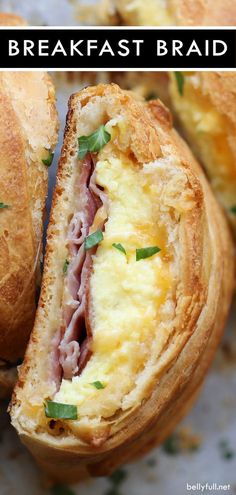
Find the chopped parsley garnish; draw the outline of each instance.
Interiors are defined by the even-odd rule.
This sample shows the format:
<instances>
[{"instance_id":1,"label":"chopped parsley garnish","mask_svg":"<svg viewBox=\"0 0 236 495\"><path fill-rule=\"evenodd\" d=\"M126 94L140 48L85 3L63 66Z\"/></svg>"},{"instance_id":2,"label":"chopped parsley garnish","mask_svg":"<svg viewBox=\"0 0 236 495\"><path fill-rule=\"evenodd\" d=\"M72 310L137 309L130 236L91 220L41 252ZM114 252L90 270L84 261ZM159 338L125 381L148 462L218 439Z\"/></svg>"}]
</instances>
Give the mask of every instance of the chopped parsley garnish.
<instances>
[{"instance_id":1,"label":"chopped parsley garnish","mask_svg":"<svg viewBox=\"0 0 236 495\"><path fill-rule=\"evenodd\" d=\"M51 494L54 495L75 495L75 492L70 488L64 485L54 485L51 489Z\"/></svg>"},{"instance_id":2,"label":"chopped parsley garnish","mask_svg":"<svg viewBox=\"0 0 236 495\"><path fill-rule=\"evenodd\" d=\"M88 236L85 240L84 245L86 251L90 249L100 243L103 239L103 234L101 230L98 230Z\"/></svg>"},{"instance_id":3,"label":"chopped parsley garnish","mask_svg":"<svg viewBox=\"0 0 236 495\"><path fill-rule=\"evenodd\" d=\"M184 82L185 84L184 76L182 72L175 71L174 73L177 85L178 91L181 97L184 93Z\"/></svg>"},{"instance_id":4,"label":"chopped parsley garnish","mask_svg":"<svg viewBox=\"0 0 236 495\"><path fill-rule=\"evenodd\" d=\"M119 487L114 486L107 490L104 495L122 495L119 490Z\"/></svg>"},{"instance_id":5,"label":"chopped parsley garnish","mask_svg":"<svg viewBox=\"0 0 236 495\"><path fill-rule=\"evenodd\" d=\"M235 457L235 453L230 446L227 440L221 440L219 444L220 449L221 453L221 456L226 460L230 460Z\"/></svg>"},{"instance_id":6,"label":"chopped parsley garnish","mask_svg":"<svg viewBox=\"0 0 236 495\"><path fill-rule=\"evenodd\" d=\"M48 167L50 167L52 163L54 155L55 154L49 151L48 153L48 157L44 159L42 159L42 163Z\"/></svg>"},{"instance_id":7,"label":"chopped parsley garnish","mask_svg":"<svg viewBox=\"0 0 236 495\"><path fill-rule=\"evenodd\" d=\"M93 385L96 389L101 390L99 389L104 389L105 387L105 385L100 381L95 381L90 384Z\"/></svg>"},{"instance_id":8,"label":"chopped parsley garnish","mask_svg":"<svg viewBox=\"0 0 236 495\"><path fill-rule=\"evenodd\" d=\"M95 153L99 151L109 142L111 138L111 134L107 132L104 125L101 125L95 132L87 136L80 136L78 139L79 150L78 151L78 157L79 159L83 159L88 152L93 152Z\"/></svg>"},{"instance_id":9,"label":"chopped parsley garnish","mask_svg":"<svg viewBox=\"0 0 236 495\"><path fill-rule=\"evenodd\" d=\"M194 442L190 444L188 449L190 452L194 452L198 451L200 446L199 447L199 443L195 442Z\"/></svg>"},{"instance_id":10,"label":"chopped parsley garnish","mask_svg":"<svg viewBox=\"0 0 236 495\"><path fill-rule=\"evenodd\" d=\"M108 479L111 485L111 487L106 491L105 495L121 495L120 492L120 485L123 483L127 476L127 472L123 469L121 468L112 473L112 474Z\"/></svg>"},{"instance_id":11,"label":"chopped parsley garnish","mask_svg":"<svg viewBox=\"0 0 236 495\"><path fill-rule=\"evenodd\" d=\"M64 261L63 268L63 274L65 274L66 276L68 268L69 264L69 261L67 259Z\"/></svg>"},{"instance_id":12,"label":"chopped parsley garnish","mask_svg":"<svg viewBox=\"0 0 236 495\"><path fill-rule=\"evenodd\" d=\"M180 451L180 447L178 439L178 437L175 433L168 438L166 440L162 445L162 447L165 453L166 453L169 455L175 455L179 453Z\"/></svg>"},{"instance_id":13,"label":"chopped parsley garnish","mask_svg":"<svg viewBox=\"0 0 236 495\"><path fill-rule=\"evenodd\" d=\"M156 459L154 458L149 458L147 461L148 468L149 467L154 467L156 464Z\"/></svg>"},{"instance_id":14,"label":"chopped parsley garnish","mask_svg":"<svg viewBox=\"0 0 236 495\"><path fill-rule=\"evenodd\" d=\"M127 476L127 472L123 469L121 468L113 472L111 476L109 476L109 480L114 484L112 485L118 486L122 483L123 483Z\"/></svg>"},{"instance_id":15,"label":"chopped parsley garnish","mask_svg":"<svg viewBox=\"0 0 236 495\"><path fill-rule=\"evenodd\" d=\"M195 437L185 437L183 434L175 432L177 433L174 433L168 438L166 440L162 445L162 448L166 454L171 455L175 455L180 453L181 452L187 452L191 453L195 452L199 449L200 445L199 444L199 440Z\"/></svg>"},{"instance_id":16,"label":"chopped parsley garnish","mask_svg":"<svg viewBox=\"0 0 236 495\"><path fill-rule=\"evenodd\" d=\"M112 246L116 248L116 249L120 251L126 255L126 251L124 247L123 248L122 244L118 243L113 243Z\"/></svg>"},{"instance_id":17,"label":"chopped parsley garnish","mask_svg":"<svg viewBox=\"0 0 236 495\"><path fill-rule=\"evenodd\" d=\"M77 406L73 405L59 403L51 401L46 401L44 405L46 417L56 419L61 419L76 420L78 417L77 410Z\"/></svg>"},{"instance_id":18,"label":"chopped parsley garnish","mask_svg":"<svg viewBox=\"0 0 236 495\"><path fill-rule=\"evenodd\" d=\"M151 247L143 248L136 249L136 261L150 257L157 253L161 251L161 250L159 247L155 246Z\"/></svg>"},{"instance_id":19,"label":"chopped parsley garnish","mask_svg":"<svg viewBox=\"0 0 236 495\"><path fill-rule=\"evenodd\" d=\"M9 207L9 205L2 202L0 202L0 209L10 208Z\"/></svg>"},{"instance_id":20,"label":"chopped parsley garnish","mask_svg":"<svg viewBox=\"0 0 236 495\"><path fill-rule=\"evenodd\" d=\"M235 205L230 208L230 212L236 215L236 205Z\"/></svg>"}]
</instances>

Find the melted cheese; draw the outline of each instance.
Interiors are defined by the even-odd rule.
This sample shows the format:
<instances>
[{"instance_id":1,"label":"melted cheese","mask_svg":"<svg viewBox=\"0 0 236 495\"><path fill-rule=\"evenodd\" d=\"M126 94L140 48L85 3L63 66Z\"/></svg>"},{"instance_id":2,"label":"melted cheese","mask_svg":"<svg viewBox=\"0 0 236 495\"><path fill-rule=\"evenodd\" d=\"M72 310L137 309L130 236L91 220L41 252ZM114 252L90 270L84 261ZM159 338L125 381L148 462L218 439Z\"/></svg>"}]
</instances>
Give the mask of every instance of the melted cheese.
<instances>
[{"instance_id":1,"label":"melted cheese","mask_svg":"<svg viewBox=\"0 0 236 495\"><path fill-rule=\"evenodd\" d=\"M165 307L167 295L171 293L172 281L169 266L171 251L169 246L167 255L167 234L165 228L159 221L159 213L157 182L157 171L151 164L141 167L133 163L123 156L110 156L111 150L108 146L96 165L97 175L97 183L102 186L109 200L109 215L105 226L104 239L98 248L93 260L93 271L90 282L93 317L93 354L81 375L70 380L63 380L60 389L53 400L77 405L80 418L86 416L100 418L108 418L118 410L133 406L137 398L127 401L128 394L135 389L139 374L143 372L151 355L153 343L158 337L158 326L160 322L161 308ZM151 257L137 262L135 256L135 248L160 246L161 252ZM127 257L111 245L120 242L126 250ZM92 383L99 380L104 385L105 389L97 390ZM139 398L142 400L142 390Z\"/></svg>"}]
</instances>

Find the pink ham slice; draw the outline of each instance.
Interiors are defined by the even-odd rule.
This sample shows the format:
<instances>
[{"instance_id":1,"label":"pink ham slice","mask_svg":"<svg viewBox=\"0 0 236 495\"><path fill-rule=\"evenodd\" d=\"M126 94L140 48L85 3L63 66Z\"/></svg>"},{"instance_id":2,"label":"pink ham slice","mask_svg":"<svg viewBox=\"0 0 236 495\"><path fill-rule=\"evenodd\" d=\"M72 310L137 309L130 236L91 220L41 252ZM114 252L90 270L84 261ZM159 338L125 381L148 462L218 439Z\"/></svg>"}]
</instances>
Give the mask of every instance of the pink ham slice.
<instances>
[{"instance_id":1,"label":"pink ham slice","mask_svg":"<svg viewBox=\"0 0 236 495\"><path fill-rule=\"evenodd\" d=\"M102 205L107 206L107 199L104 193L96 185L96 176L95 165L92 156L88 155L82 165L78 187L79 206L78 211L73 217L70 223L68 233L68 240L69 252L72 259L65 280L66 287L71 297L71 301L63 306L64 332L59 347L59 362L62 370L62 374L65 379L70 379L81 372L92 354L91 350L92 332L89 320L89 282L92 271L92 257L96 251L96 247L86 252L84 249L84 241L89 232L89 228L93 223L96 212Z\"/></svg>"}]
</instances>

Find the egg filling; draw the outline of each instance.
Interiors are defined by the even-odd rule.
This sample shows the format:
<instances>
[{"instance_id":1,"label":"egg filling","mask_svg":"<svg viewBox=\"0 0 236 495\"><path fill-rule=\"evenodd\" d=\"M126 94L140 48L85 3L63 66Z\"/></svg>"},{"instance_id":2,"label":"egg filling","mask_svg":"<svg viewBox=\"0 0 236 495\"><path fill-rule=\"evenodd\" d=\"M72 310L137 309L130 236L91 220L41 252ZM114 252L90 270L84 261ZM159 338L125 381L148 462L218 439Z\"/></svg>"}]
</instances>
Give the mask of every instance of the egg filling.
<instances>
[{"instance_id":1,"label":"egg filling","mask_svg":"<svg viewBox=\"0 0 236 495\"><path fill-rule=\"evenodd\" d=\"M184 73L184 85L183 96L179 93L175 78L172 75L172 82L170 86L174 104L176 109L181 123L192 148L205 167L208 174L211 180L212 185L223 205L228 211L235 203L235 185L236 170L230 143L228 136L232 133L229 120L214 107L208 96L202 93L199 76L195 73Z\"/></svg>"},{"instance_id":2,"label":"egg filling","mask_svg":"<svg viewBox=\"0 0 236 495\"><path fill-rule=\"evenodd\" d=\"M102 189L108 200L108 214L103 231L103 238L92 257L93 264L89 284L89 294L92 335L90 343L91 354L82 372L74 376L70 380L63 378L59 389L52 400L62 404L75 404L78 410L78 420L70 422L70 428L76 431L85 417L98 422L112 417L119 411L131 410L141 404L153 383L157 359L167 342L175 309L175 295L177 280L175 271L177 230L179 213L165 203L161 178L165 172L162 160L142 165L135 163L122 152L114 151L112 144L108 144L98 155L96 165L96 185ZM159 251L148 257L137 260L137 250L157 246ZM156 199L163 194L163 204ZM123 250L117 249L117 245L122 246ZM94 232L94 224L89 231ZM145 379L148 373L150 380Z\"/></svg>"}]
</instances>

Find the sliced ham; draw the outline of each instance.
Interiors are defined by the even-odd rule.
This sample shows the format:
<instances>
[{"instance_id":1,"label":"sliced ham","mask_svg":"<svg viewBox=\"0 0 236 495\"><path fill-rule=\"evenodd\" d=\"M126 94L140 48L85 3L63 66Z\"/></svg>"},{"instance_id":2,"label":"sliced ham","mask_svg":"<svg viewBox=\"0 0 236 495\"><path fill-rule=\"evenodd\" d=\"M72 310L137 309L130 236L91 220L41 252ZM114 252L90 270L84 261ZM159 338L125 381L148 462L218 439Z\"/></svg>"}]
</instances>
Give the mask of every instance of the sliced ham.
<instances>
[{"instance_id":1,"label":"sliced ham","mask_svg":"<svg viewBox=\"0 0 236 495\"><path fill-rule=\"evenodd\" d=\"M78 365L78 374L80 374L83 370L86 365L92 354L91 346L92 340L92 338L90 337L86 337L86 338L83 342L80 349L80 355Z\"/></svg>"},{"instance_id":2,"label":"sliced ham","mask_svg":"<svg viewBox=\"0 0 236 495\"><path fill-rule=\"evenodd\" d=\"M69 379L76 375L78 371L78 364L80 353L80 346L78 342L74 340L73 340L68 343L62 343L59 348L60 350L60 361L63 371L63 376L65 379Z\"/></svg>"},{"instance_id":3,"label":"sliced ham","mask_svg":"<svg viewBox=\"0 0 236 495\"><path fill-rule=\"evenodd\" d=\"M78 186L79 204L79 210L74 215L70 223L68 231L68 242L69 252L71 259L65 279L65 290L69 296L68 300L63 307L63 335L60 342L59 349L59 362L62 370L62 374L65 379L70 379L81 372L91 355L91 349L92 333L89 315L90 311L89 304L89 283L92 270L92 257L96 251L96 247L86 252L84 249L84 241L89 233L89 229L93 223L97 211L102 207L107 209L107 199L104 193L96 184L96 179L95 164L91 155L88 155L82 165ZM100 227L104 228L104 220Z\"/></svg>"}]
</instances>

